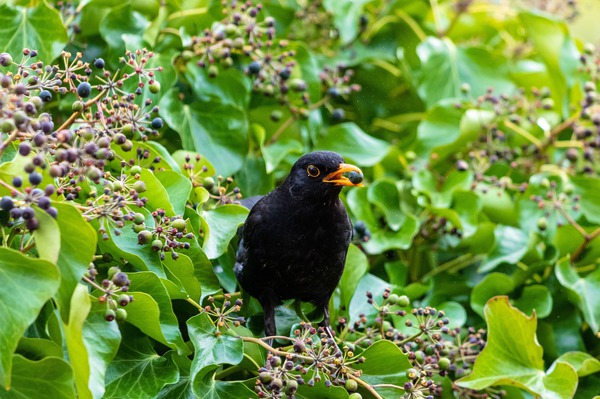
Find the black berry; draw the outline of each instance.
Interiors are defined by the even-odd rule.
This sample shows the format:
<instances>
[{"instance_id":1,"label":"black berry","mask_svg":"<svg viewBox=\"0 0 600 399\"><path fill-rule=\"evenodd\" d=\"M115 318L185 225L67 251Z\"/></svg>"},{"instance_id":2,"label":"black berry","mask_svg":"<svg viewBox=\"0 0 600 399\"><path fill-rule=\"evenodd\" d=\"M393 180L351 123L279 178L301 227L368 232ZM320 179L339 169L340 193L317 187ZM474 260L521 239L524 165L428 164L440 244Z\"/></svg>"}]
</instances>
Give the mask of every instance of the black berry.
<instances>
[{"instance_id":1,"label":"black berry","mask_svg":"<svg viewBox=\"0 0 600 399\"><path fill-rule=\"evenodd\" d=\"M78 85L77 90L77 92L80 97L85 98L89 97L91 93L92 88L90 84L87 82L82 82Z\"/></svg>"},{"instance_id":2,"label":"black berry","mask_svg":"<svg viewBox=\"0 0 600 399\"><path fill-rule=\"evenodd\" d=\"M105 61L101 58L97 58L94 62L94 66L99 69L104 69L105 67Z\"/></svg>"},{"instance_id":3,"label":"black berry","mask_svg":"<svg viewBox=\"0 0 600 399\"><path fill-rule=\"evenodd\" d=\"M7 196L4 196L0 201L0 207L2 210L9 211L14 207L14 203L11 197Z\"/></svg>"},{"instance_id":4,"label":"black berry","mask_svg":"<svg viewBox=\"0 0 600 399\"><path fill-rule=\"evenodd\" d=\"M248 66L248 72L253 75L259 73L262 67L261 63L257 61L252 61Z\"/></svg>"},{"instance_id":5,"label":"black berry","mask_svg":"<svg viewBox=\"0 0 600 399\"><path fill-rule=\"evenodd\" d=\"M151 123L153 129L159 129L163 127L163 120L159 117L157 117L153 119Z\"/></svg>"},{"instance_id":6,"label":"black berry","mask_svg":"<svg viewBox=\"0 0 600 399\"><path fill-rule=\"evenodd\" d=\"M42 176L40 173L36 172L33 172L29 174L29 182L33 185L37 185L41 183L42 181Z\"/></svg>"},{"instance_id":7,"label":"black berry","mask_svg":"<svg viewBox=\"0 0 600 399\"><path fill-rule=\"evenodd\" d=\"M39 95L40 99L44 102L50 102L52 99L52 94L50 91L46 90L42 90Z\"/></svg>"}]
</instances>

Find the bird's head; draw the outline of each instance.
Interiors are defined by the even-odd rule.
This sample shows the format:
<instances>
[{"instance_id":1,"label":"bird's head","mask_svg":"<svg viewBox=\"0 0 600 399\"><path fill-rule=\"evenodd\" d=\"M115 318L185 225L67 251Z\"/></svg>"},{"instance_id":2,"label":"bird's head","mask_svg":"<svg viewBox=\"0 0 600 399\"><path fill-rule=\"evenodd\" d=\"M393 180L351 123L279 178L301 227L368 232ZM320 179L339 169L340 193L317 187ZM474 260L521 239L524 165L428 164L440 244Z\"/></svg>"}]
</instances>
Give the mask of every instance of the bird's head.
<instances>
[{"instance_id":1,"label":"bird's head","mask_svg":"<svg viewBox=\"0 0 600 399\"><path fill-rule=\"evenodd\" d=\"M362 172L358 167L345 163L343 158L338 153L327 151L320 151L307 154L301 157L292 167L290 174L286 180L286 184L292 194L300 196L304 198L332 198L336 197L344 186L362 186L363 176Z\"/></svg>"}]
</instances>

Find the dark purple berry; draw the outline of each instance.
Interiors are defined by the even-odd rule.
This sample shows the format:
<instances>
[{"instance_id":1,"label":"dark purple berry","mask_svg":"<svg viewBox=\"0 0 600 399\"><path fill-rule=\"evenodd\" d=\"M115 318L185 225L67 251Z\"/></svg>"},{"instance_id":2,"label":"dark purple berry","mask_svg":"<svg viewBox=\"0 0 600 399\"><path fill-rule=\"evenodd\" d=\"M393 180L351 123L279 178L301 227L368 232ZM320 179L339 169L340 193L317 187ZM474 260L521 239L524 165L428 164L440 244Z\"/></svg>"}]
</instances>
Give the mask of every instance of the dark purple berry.
<instances>
[{"instance_id":1,"label":"dark purple berry","mask_svg":"<svg viewBox=\"0 0 600 399\"><path fill-rule=\"evenodd\" d=\"M29 143L28 142L24 142L19 145L19 154L23 156L25 156L29 155L31 151L31 147Z\"/></svg>"},{"instance_id":2,"label":"dark purple berry","mask_svg":"<svg viewBox=\"0 0 600 399\"><path fill-rule=\"evenodd\" d=\"M33 209L29 207L22 209L22 215L21 215L25 220L33 218L35 215L35 213Z\"/></svg>"},{"instance_id":3,"label":"dark purple berry","mask_svg":"<svg viewBox=\"0 0 600 399\"><path fill-rule=\"evenodd\" d=\"M248 66L248 72L253 75L259 73L262 67L261 63L257 61L252 61Z\"/></svg>"},{"instance_id":4,"label":"dark purple berry","mask_svg":"<svg viewBox=\"0 0 600 399\"><path fill-rule=\"evenodd\" d=\"M9 211L14 208L14 203L11 197L7 196L4 196L0 201L0 207L2 210Z\"/></svg>"},{"instance_id":5,"label":"dark purple berry","mask_svg":"<svg viewBox=\"0 0 600 399\"><path fill-rule=\"evenodd\" d=\"M13 208L10 210L10 214L11 218L16 219L20 218L22 216L22 212L23 213L21 208Z\"/></svg>"},{"instance_id":6,"label":"dark purple berry","mask_svg":"<svg viewBox=\"0 0 600 399\"><path fill-rule=\"evenodd\" d=\"M112 278L113 283L118 286L121 287L127 286L130 282L127 276L124 272L117 272Z\"/></svg>"},{"instance_id":7,"label":"dark purple berry","mask_svg":"<svg viewBox=\"0 0 600 399\"><path fill-rule=\"evenodd\" d=\"M116 315L115 311L111 309L107 309L105 312L104 317L106 321L110 322L116 319Z\"/></svg>"},{"instance_id":8,"label":"dark purple berry","mask_svg":"<svg viewBox=\"0 0 600 399\"><path fill-rule=\"evenodd\" d=\"M57 209L53 207L49 207L46 211L49 215L55 219L56 219L58 215L58 211Z\"/></svg>"},{"instance_id":9,"label":"dark purple berry","mask_svg":"<svg viewBox=\"0 0 600 399\"><path fill-rule=\"evenodd\" d=\"M469 167L467 162L463 160L458 160L455 165L458 171L466 171L468 168Z\"/></svg>"},{"instance_id":10,"label":"dark purple berry","mask_svg":"<svg viewBox=\"0 0 600 399\"><path fill-rule=\"evenodd\" d=\"M281 79L286 80L290 78L291 74L291 70L289 68L285 68L280 71L279 75Z\"/></svg>"},{"instance_id":11,"label":"dark purple berry","mask_svg":"<svg viewBox=\"0 0 600 399\"><path fill-rule=\"evenodd\" d=\"M51 201L48 197L44 196L42 197L40 197L38 201L38 206L42 209L47 210L51 205Z\"/></svg>"},{"instance_id":12,"label":"dark purple berry","mask_svg":"<svg viewBox=\"0 0 600 399\"><path fill-rule=\"evenodd\" d=\"M42 147L46 142L46 136L42 133L37 133L33 138L33 142L36 147Z\"/></svg>"},{"instance_id":13,"label":"dark purple berry","mask_svg":"<svg viewBox=\"0 0 600 399\"><path fill-rule=\"evenodd\" d=\"M55 192L55 188L54 185L50 184L46 186L44 190L44 194L47 196L51 196Z\"/></svg>"},{"instance_id":14,"label":"dark purple berry","mask_svg":"<svg viewBox=\"0 0 600 399\"><path fill-rule=\"evenodd\" d=\"M37 185L41 183L42 181L42 176L40 173L36 172L31 172L29 175L29 182L33 185Z\"/></svg>"},{"instance_id":15,"label":"dark purple berry","mask_svg":"<svg viewBox=\"0 0 600 399\"><path fill-rule=\"evenodd\" d=\"M332 111L332 117L333 121L337 121L335 122L342 121L345 117L345 112L344 110L340 108L337 108Z\"/></svg>"},{"instance_id":16,"label":"dark purple berry","mask_svg":"<svg viewBox=\"0 0 600 399\"><path fill-rule=\"evenodd\" d=\"M31 219L26 219L26 221L25 223L28 230L33 231L39 228L39 221L35 218L29 218Z\"/></svg>"},{"instance_id":17,"label":"dark purple berry","mask_svg":"<svg viewBox=\"0 0 600 399\"><path fill-rule=\"evenodd\" d=\"M51 121L43 121L41 124L41 128L44 133L47 134L51 133L53 131L54 127L54 123Z\"/></svg>"},{"instance_id":18,"label":"dark purple berry","mask_svg":"<svg viewBox=\"0 0 600 399\"><path fill-rule=\"evenodd\" d=\"M153 129L159 129L163 127L163 120L159 117L157 117L152 120L151 125Z\"/></svg>"},{"instance_id":19,"label":"dark purple berry","mask_svg":"<svg viewBox=\"0 0 600 399\"><path fill-rule=\"evenodd\" d=\"M80 97L85 98L89 97L91 93L92 88L90 84L87 82L82 82L78 85L77 90L77 92Z\"/></svg>"},{"instance_id":20,"label":"dark purple berry","mask_svg":"<svg viewBox=\"0 0 600 399\"><path fill-rule=\"evenodd\" d=\"M101 58L97 58L94 62L94 66L98 69L104 69L105 67L105 61Z\"/></svg>"},{"instance_id":21,"label":"dark purple berry","mask_svg":"<svg viewBox=\"0 0 600 399\"><path fill-rule=\"evenodd\" d=\"M16 176L15 178L14 176L12 183L14 187L18 188L22 186L22 178L18 176Z\"/></svg>"},{"instance_id":22,"label":"dark purple berry","mask_svg":"<svg viewBox=\"0 0 600 399\"><path fill-rule=\"evenodd\" d=\"M51 101L52 99L52 94L50 91L46 90L42 90L39 95L40 99L44 102L46 103Z\"/></svg>"}]
</instances>

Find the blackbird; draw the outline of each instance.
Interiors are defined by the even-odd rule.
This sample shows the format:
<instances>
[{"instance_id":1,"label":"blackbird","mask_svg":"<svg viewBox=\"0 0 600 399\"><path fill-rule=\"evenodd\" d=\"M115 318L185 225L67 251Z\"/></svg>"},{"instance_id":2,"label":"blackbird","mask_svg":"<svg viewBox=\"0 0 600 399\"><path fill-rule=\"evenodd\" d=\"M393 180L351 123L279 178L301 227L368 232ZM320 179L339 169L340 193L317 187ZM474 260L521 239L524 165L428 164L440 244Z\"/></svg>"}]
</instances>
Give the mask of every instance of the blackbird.
<instances>
[{"instance_id":1,"label":"blackbird","mask_svg":"<svg viewBox=\"0 0 600 399\"><path fill-rule=\"evenodd\" d=\"M241 287L260 302L264 311L265 336L276 336L275 309L283 300L290 299L313 303L317 309L322 309L324 318L320 325L329 331L329 300L343 273L346 255L352 236L352 226L343 203L338 196L343 186L362 186L362 172L356 166L345 164L343 158L336 152L320 151L304 155L294 164L288 176L281 185L254 204L242 229L234 270Z\"/></svg>"}]
</instances>

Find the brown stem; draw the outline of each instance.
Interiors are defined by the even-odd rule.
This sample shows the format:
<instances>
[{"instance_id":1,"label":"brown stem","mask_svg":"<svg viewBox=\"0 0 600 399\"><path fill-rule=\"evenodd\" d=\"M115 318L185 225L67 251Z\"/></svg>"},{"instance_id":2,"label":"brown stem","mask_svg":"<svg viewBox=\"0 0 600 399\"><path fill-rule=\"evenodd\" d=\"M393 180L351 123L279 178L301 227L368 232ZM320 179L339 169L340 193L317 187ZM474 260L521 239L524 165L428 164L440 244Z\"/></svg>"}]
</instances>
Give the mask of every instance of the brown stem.
<instances>
[{"instance_id":1,"label":"brown stem","mask_svg":"<svg viewBox=\"0 0 600 399\"><path fill-rule=\"evenodd\" d=\"M595 229L593 232L588 234L586 233L584 236L584 240L582 244L574 251L571 257L571 263L572 263L576 262L590 242L597 237L600 236L600 228Z\"/></svg>"},{"instance_id":2,"label":"brown stem","mask_svg":"<svg viewBox=\"0 0 600 399\"><path fill-rule=\"evenodd\" d=\"M377 399L383 399L383 397L378 394L372 386L358 377L348 373L348 377L356 382L363 387L368 391Z\"/></svg>"},{"instance_id":3,"label":"brown stem","mask_svg":"<svg viewBox=\"0 0 600 399\"><path fill-rule=\"evenodd\" d=\"M290 355L290 352L287 352L276 349L259 339L252 337L239 336L239 338L246 342L249 342L257 344L268 350L270 352L282 356L286 356ZM311 357L295 354L296 358L304 360L308 362L312 362L315 360Z\"/></svg>"},{"instance_id":4,"label":"brown stem","mask_svg":"<svg viewBox=\"0 0 600 399\"><path fill-rule=\"evenodd\" d=\"M103 89L97 96L90 100L85 103L83 108L79 111L74 112L60 127L56 129L57 132L66 129L72 125L75 121L83 112L85 110L93 104L101 99L107 93L107 89Z\"/></svg>"},{"instance_id":5,"label":"brown stem","mask_svg":"<svg viewBox=\"0 0 600 399\"><path fill-rule=\"evenodd\" d=\"M270 139L269 141L269 145L274 143L278 138L294 121L295 120L293 116L290 116L285 122L280 125L280 126Z\"/></svg>"},{"instance_id":6,"label":"brown stem","mask_svg":"<svg viewBox=\"0 0 600 399\"><path fill-rule=\"evenodd\" d=\"M0 146L0 156L2 155L5 150L8 146L10 142L11 142L18 136L19 132L18 128L17 130L16 128L7 138Z\"/></svg>"}]
</instances>

